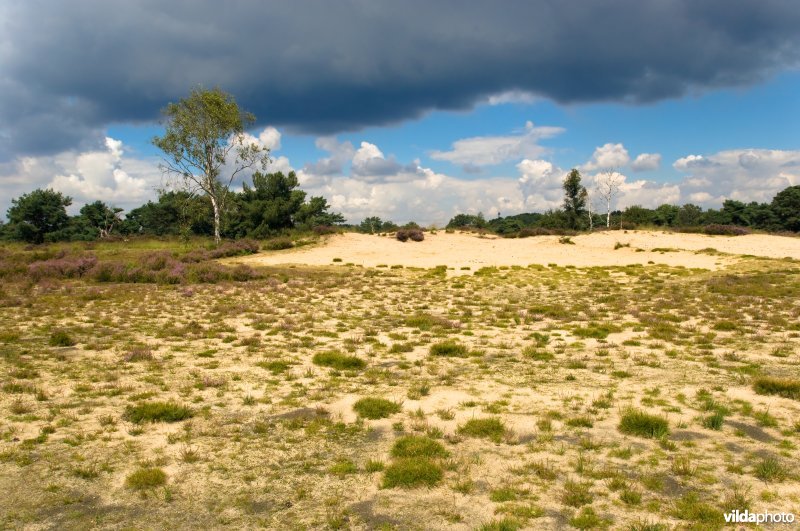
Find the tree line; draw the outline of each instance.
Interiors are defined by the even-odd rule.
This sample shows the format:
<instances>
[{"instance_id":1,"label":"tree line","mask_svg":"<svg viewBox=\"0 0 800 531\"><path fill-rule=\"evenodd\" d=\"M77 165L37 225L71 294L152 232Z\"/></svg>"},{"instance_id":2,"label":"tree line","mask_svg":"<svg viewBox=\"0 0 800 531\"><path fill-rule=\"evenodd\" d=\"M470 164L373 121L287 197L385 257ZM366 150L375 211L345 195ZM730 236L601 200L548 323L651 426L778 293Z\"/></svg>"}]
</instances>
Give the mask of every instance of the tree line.
<instances>
[{"instance_id":1,"label":"tree line","mask_svg":"<svg viewBox=\"0 0 800 531\"><path fill-rule=\"evenodd\" d=\"M130 210L123 218L122 210L99 201L84 205L76 216L69 216L66 209L72 204L72 198L51 189L38 189L13 200L7 213L8 223L0 222L0 237L32 243L63 241L88 241L111 236L215 236L214 209L209 197L182 190L160 192L157 199ZM257 173L252 174L251 184L244 184L241 192L227 191L224 195L226 208L220 212L219 235L225 238L268 238L290 230L312 230L342 224L345 220L342 215L331 211L326 199L319 196L307 198L306 192L300 189L295 172Z\"/></svg>"},{"instance_id":2,"label":"tree line","mask_svg":"<svg viewBox=\"0 0 800 531\"><path fill-rule=\"evenodd\" d=\"M690 203L679 206L665 203L653 209L635 205L619 210L610 210L610 199L608 211L601 213L591 210L588 191L581 183L580 171L573 169L564 181L564 200L561 208L549 210L543 213L526 213L488 220L481 214L458 214L448 222L447 229L468 228L485 230L503 235L513 236L530 229L583 231L602 226L630 229L638 227L666 227L678 229L695 229L707 232L736 233L736 228L762 230L770 232L800 232L800 186L791 186L777 193L770 203L746 202L729 199L724 201L720 209L706 209ZM606 181L605 194L600 194L605 201L612 189Z\"/></svg>"}]
</instances>

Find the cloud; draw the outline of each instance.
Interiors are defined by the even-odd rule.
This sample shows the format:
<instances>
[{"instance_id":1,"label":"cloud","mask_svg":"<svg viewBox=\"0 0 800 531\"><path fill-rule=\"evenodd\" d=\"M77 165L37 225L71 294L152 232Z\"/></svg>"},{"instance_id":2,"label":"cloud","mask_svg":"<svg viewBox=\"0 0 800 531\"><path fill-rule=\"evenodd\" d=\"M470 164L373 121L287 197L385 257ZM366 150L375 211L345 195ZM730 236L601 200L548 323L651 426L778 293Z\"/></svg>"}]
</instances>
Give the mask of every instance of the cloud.
<instances>
[{"instance_id":1,"label":"cloud","mask_svg":"<svg viewBox=\"0 0 800 531\"><path fill-rule=\"evenodd\" d=\"M563 202L563 192L562 185L567 172L548 161L525 159L516 166L520 174L518 183L524 198L524 204L527 209L541 211L559 208Z\"/></svg>"},{"instance_id":2,"label":"cloud","mask_svg":"<svg viewBox=\"0 0 800 531\"><path fill-rule=\"evenodd\" d=\"M661 160L661 155L657 153L649 154L651 153L643 153L638 155L631 165L631 169L635 172L641 172L658 170L660 168Z\"/></svg>"},{"instance_id":3,"label":"cloud","mask_svg":"<svg viewBox=\"0 0 800 531\"><path fill-rule=\"evenodd\" d=\"M607 170L624 167L630 162L630 157L626 148L620 143L615 144L607 143L595 149L591 159L580 168L585 171Z\"/></svg>"},{"instance_id":4,"label":"cloud","mask_svg":"<svg viewBox=\"0 0 800 531\"><path fill-rule=\"evenodd\" d=\"M645 103L723 87L748 86L797 65L800 58L800 11L792 0L733 2L726 0L651 2L629 0L584 4L538 0L528 2L466 3L457 0L381 2L366 8L360 0L279 2L226 2L197 0L189 10L184 2L85 0L77 3L51 0L32 0L0 4L0 160L11 161L15 156L90 149L110 123L152 122L167 103L185 96L193 85L220 86L263 121L296 131L327 134L416 118L432 110L465 110L481 102L514 100L524 93L562 103L589 102Z\"/></svg>"},{"instance_id":5,"label":"cloud","mask_svg":"<svg viewBox=\"0 0 800 531\"><path fill-rule=\"evenodd\" d=\"M463 139L453 142L451 151L433 151L429 154L432 159L447 161L469 168L473 168L477 166L496 165L508 161L526 158L537 158L549 152L547 148L538 145L539 140L550 138L559 134L565 130L560 127L536 126L528 120L522 133L516 135L498 136L482 136Z\"/></svg>"},{"instance_id":6,"label":"cloud","mask_svg":"<svg viewBox=\"0 0 800 531\"><path fill-rule=\"evenodd\" d=\"M74 214L83 204L97 200L127 209L138 206L155 196L156 190L162 183L162 176L157 160L141 159L126 156L126 149L121 141L106 136L102 147L83 152L65 151L52 156L22 157L0 167L0 207L4 213L10 205L10 200L38 188L51 188L73 198L73 204L70 209Z\"/></svg>"},{"instance_id":7,"label":"cloud","mask_svg":"<svg viewBox=\"0 0 800 531\"><path fill-rule=\"evenodd\" d=\"M686 194L685 200L704 206L718 206L725 198L743 201L770 202L776 193L789 186L800 185L800 151L755 149L725 150L711 155L689 155L675 161L672 166L677 170L684 173L685 177L681 185Z\"/></svg>"}]
</instances>

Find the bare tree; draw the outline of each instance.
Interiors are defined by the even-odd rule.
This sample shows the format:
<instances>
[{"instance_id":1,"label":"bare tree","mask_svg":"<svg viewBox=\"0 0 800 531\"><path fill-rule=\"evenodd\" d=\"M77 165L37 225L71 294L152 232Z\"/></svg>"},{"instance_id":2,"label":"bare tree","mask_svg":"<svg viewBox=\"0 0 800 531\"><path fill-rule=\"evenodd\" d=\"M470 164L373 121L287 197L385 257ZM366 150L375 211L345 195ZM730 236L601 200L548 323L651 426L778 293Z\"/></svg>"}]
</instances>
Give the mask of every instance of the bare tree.
<instances>
[{"instance_id":1,"label":"bare tree","mask_svg":"<svg viewBox=\"0 0 800 531\"><path fill-rule=\"evenodd\" d=\"M606 204L607 214L607 227L610 227L610 223L611 205L615 198L619 195L621 187L624 181L624 176L614 170L609 170L598 174L595 178L595 189L599 197L603 199Z\"/></svg>"}]
</instances>

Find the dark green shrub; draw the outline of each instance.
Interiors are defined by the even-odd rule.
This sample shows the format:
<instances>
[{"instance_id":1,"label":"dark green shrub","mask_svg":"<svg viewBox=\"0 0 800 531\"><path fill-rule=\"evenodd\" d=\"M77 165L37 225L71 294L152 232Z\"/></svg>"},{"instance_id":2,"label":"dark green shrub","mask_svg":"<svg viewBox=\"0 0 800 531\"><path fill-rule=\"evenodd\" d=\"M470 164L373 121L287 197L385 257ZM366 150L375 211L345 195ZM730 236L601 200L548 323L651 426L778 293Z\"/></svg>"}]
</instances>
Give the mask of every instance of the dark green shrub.
<instances>
[{"instance_id":1,"label":"dark green shrub","mask_svg":"<svg viewBox=\"0 0 800 531\"><path fill-rule=\"evenodd\" d=\"M49 343L50 346L65 347L74 346L76 342L66 331L62 330L57 330L50 334Z\"/></svg>"}]
</instances>

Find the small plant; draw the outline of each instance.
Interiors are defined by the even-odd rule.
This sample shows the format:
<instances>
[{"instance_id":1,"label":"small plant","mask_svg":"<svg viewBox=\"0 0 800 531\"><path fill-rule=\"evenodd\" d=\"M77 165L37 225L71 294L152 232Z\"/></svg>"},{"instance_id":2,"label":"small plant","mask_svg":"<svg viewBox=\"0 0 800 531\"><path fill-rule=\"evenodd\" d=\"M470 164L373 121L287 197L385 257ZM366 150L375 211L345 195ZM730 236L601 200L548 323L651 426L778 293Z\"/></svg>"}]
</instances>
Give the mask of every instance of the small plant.
<instances>
[{"instance_id":1,"label":"small plant","mask_svg":"<svg viewBox=\"0 0 800 531\"><path fill-rule=\"evenodd\" d=\"M506 517L500 520L495 520L481 525L478 529L478 531L517 531L523 527L522 523L515 519L510 517Z\"/></svg>"},{"instance_id":2,"label":"small plant","mask_svg":"<svg viewBox=\"0 0 800 531\"><path fill-rule=\"evenodd\" d=\"M766 482L778 482L784 480L787 475L785 468L781 461L777 457L769 456L764 458L755 465L754 473L756 477Z\"/></svg>"},{"instance_id":3,"label":"small plant","mask_svg":"<svg viewBox=\"0 0 800 531\"><path fill-rule=\"evenodd\" d=\"M538 361L551 361L556 357L550 351L539 348L535 346L527 346L523 351L523 355L531 359Z\"/></svg>"},{"instance_id":4,"label":"small plant","mask_svg":"<svg viewBox=\"0 0 800 531\"><path fill-rule=\"evenodd\" d=\"M264 244L264 248L268 250L281 250L293 248L294 244L290 238L282 237L269 240Z\"/></svg>"},{"instance_id":5,"label":"small plant","mask_svg":"<svg viewBox=\"0 0 800 531\"><path fill-rule=\"evenodd\" d=\"M702 424L705 428L717 431L721 430L724 422L725 416L722 411L716 411L711 416L706 417L702 420Z\"/></svg>"},{"instance_id":6,"label":"small plant","mask_svg":"<svg viewBox=\"0 0 800 531\"><path fill-rule=\"evenodd\" d=\"M191 418L194 414L192 410L188 407L171 402L148 402L128 407L123 415L124 419L137 424L149 422L176 422Z\"/></svg>"},{"instance_id":7,"label":"small plant","mask_svg":"<svg viewBox=\"0 0 800 531\"><path fill-rule=\"evenodd\" d=\"M432 356L451 357L466 357L468 354L468 350L466 346L460 343L453 341L447 341L443 342L437 343L430 347L430 353Z\"/></svg>"},{"instance_id":8,"label":"small plant","mask_svg":"<svg viewBox=\"0 0 800 531\"><path fill-rule=\"evenodd\" d=\"M128 476L125 481L126 487L133 490L141 491L155 488L166 484L167 476L165 472L159 468L141 468Z\"/></svg>"},{"instance_id":9,"label":"small plant","mask_svg":"<svg viewBox=\"0 0 800 531\"><path fill-rule=\"evenodd\" d=\"M669 425L667 420L663 417L652 415L640 410L632 409L628 409L623 414L618 429L623 433L641 437L658 439L665 436L669 433Z\"/></svg>"},{"instance_id":10,"label":"small plant","mask_svg":"<svg viewBox=\"0 0 800 531\"><path fill-rule=\"evenodd\" d=\"M61 347L67 347L74 346L77 342L66 331L62 330L57 330L52 332L48 342L50 346Z\"/></svg>"},{"instance_id":11,"label":"small plant","mask_svg":"<svg viewBox=\"0 0 800 531\"><path fill-rule=\"evenodd\" d=\"M343 476L356 473L358 472L358 468L351 460L347 459L342 459L337 461L329 468L329 472L334 475Z\"/></svg>"},{"instance_id":12,"label":"small plant","mask_svg":"<svg viewBox=\"0 0 800 531\"><path fill-rule=\"evenodd\" d=\"M340 370L358 370L366 367L366 362L358 357L344 354L336 351L328 351L313 355L312 362L317 365L328 367Z\"/></svg>"},{"instance_id":13,"label":"small plant","mask_svg":"<svg viewBox=\"0 0 800 531\"><path fill-rule=\"evenodd\" d=\"M388 466L385 470L382 485L383 488L411 488L424 486L431 487L435 486L443 479L443 471L440 465L428 459L422 458L406 458L397 460Z\"/></svg>"},{"instance_id":14,"label":"small plant","mask_svg":"<svg viewBox=\"0 0 800 531\"><path fill-rule=\"evenodd\" d=\"M457 432L462 435L472 437L489 439L495 442L499 442L506 434L507 430L501 419L494 417L487 418L471 419L464 424L458 427Z\"/></svg>"},{"instance_id":15,"label":"small plant","mask_svg":"<svg viewBox=\"0 0 800 531\"><path fill-rule=\"evenodd\" d=\"M569 480L565 482L561 500L563 504L573 507L578 507L592 503L593 499L593 496L590 491L590 484Z\"/></svg>"},{"instance_id":16,"label":"small plant","mask_svg":"<svg viewBox=\"0 0 800 531\"><path fill-rule=\"evenodd\" d=\"M681 519L698 523L701 525L694 527L700 529L721 529L725 523L724 515L720 510L700 500L699 495L695 492L688 492L675 503L674 516Z\"/></svg>"},{"instance_id":17,"label":"small plant","mask_svg":"<svg viewBox=\"0 0 800 531\"><path fill-rule=\"evenodd\" d=\"M448 456L448 453L442 444L437 441L425 436L408 435L398 438L395 442L391 451L391 455L396 458L444 458Z\"/></svg>"},{"instance_id":18,"label":"small plant","mask_svg":"<svg viewBox=\"0 0 800 531\"><path fill-rule=\"evenodd\" d=\"M606 528L612 523L607 519L600 518L595 512L592 507L583 507L569 522L571 526L582 530Z\"/></svg>"},{"instance_id":19,"label":"small plant","mask_svg":"<svg viewBox=\"0 0 800 531\"><path fill-rule=\"evenodd\" d=\"M373 420L385 418L397 413L401 410L401 404L386 399L374 397L366 397L360 399L354 403L353 408L358 415L365 418Z\"/></svg>"},{"instance_id":20,"label":"small plant","mask_svg":"<svg viewBox=\"0 0 800 531\"><path fill-rule=\"evenodd\" d=\"M753 388L756 393L766 395L776 395L792 399L800 400L800 380L796 379L780 378L766 376L756 378L753 382Z\"/></svg>"}]
</instances>

